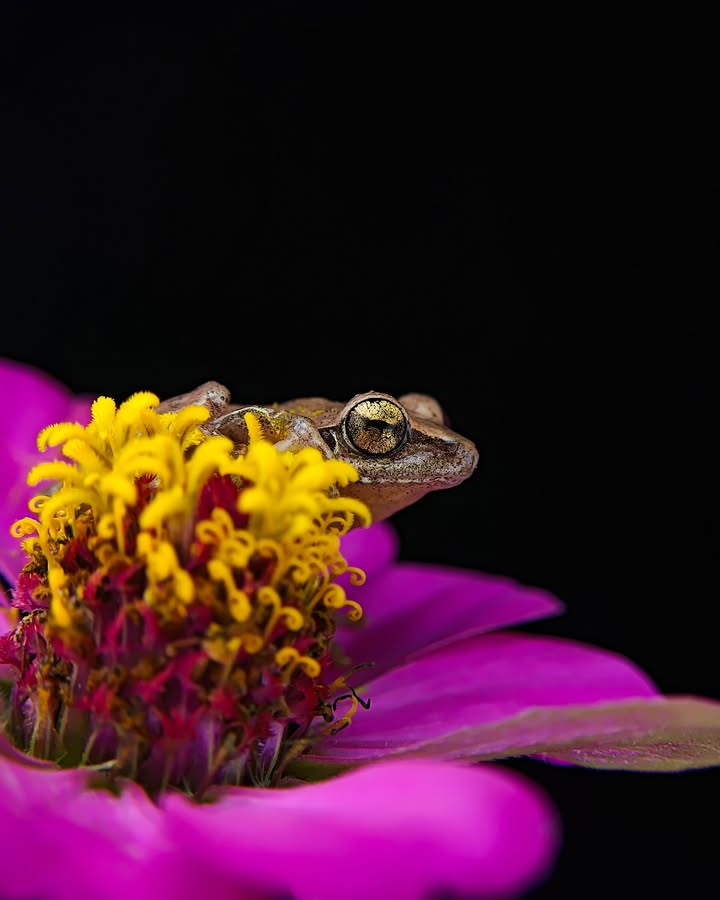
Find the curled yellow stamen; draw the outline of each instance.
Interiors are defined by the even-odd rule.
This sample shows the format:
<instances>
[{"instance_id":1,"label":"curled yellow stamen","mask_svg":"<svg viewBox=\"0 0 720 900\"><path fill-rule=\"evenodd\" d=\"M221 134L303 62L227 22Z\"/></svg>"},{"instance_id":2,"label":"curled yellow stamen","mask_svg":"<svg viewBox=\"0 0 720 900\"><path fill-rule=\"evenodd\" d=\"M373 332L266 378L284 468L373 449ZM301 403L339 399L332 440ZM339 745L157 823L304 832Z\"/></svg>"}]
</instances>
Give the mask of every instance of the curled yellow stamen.
<instances>
[{"instance_id":1,"label":"curled yellow stamen","mask_svg":"<svg viewBox=\"0 0 720 900\"><path fill-rule=\"evenodd\" d=\"M337 702L349 698L351 708L334 726L344 728L361 702L351 688L347 698L326 683L336 658L332 654L338 609L357 621L363 610L335 580L342 574L351 586L365 578L341 553L341 537L353 526L369 522L369 510L359 501L341 494L359 475L350 464L325 457L313 446L294 452L272 443L287 436L287 422L246 413L247 443L238 444L204 426L209 409L189 406L177 412L157 413L158 396L141 391L119 405L106 396L93 402L90 424L60 423L46 427L37 440L41 449L60 447L61 458L34 466L28 478L30 485L48 484L29 504L30 515L16 521L11 529L28 557L21 589L25 608L15 630L29 664L23 686L37 694L32 711L52 724L36 737L49 757L53 740L63 753L64 728L80 729L87 718L92 734L77 756L93 765L100 731L115 729L118 766L133 778L142 758L162 759L178 725L212 737L215 746L207 750L212 772L237 749L238 772L251 764L256 747L276 740L273 760L288 758L287 735L316 735L315 718L332 719ZM78 717L72 710L80 691L93 698ZM167 757L167 772L173 771L176 759Z\"/></svg>"},{"instance_id":2,"label":"curled yellow stamen","mask_svg":"<svg viewBox=\"0 0 720 900\"><path fill-rule=\"evenodd\" d=\"M296 667L302 667L308 676L312 677L316 677L321 673L321 668L318 662L310 657L299 653L294 647L287 646L278 650L275 655L275 660L280 667L285 669L285 674L287 678L292 673Z\"/></svg>"}]
</instances>

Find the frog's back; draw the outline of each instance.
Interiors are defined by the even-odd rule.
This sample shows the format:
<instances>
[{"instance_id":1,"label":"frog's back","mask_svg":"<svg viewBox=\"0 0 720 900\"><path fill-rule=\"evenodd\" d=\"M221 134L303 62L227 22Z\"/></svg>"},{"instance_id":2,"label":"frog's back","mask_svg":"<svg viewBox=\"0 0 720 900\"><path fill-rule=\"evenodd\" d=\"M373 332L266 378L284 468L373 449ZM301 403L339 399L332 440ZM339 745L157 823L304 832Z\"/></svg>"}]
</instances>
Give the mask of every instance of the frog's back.
<instances>
[{"instance_id":1,"label":"frog's back","mask_svg":"<svg viewBox=\"0 0 720 900\"><path fill-rule=\"evenodd\" d=\"M310 419L317 428L328 426L336 422L339 414L344 408L346 404L338 401L334 401L319 397L308 397L306 398L298 398L272 405L278 409L285 410L291 414L301 416Z\"/></svg>"}]
</instances>

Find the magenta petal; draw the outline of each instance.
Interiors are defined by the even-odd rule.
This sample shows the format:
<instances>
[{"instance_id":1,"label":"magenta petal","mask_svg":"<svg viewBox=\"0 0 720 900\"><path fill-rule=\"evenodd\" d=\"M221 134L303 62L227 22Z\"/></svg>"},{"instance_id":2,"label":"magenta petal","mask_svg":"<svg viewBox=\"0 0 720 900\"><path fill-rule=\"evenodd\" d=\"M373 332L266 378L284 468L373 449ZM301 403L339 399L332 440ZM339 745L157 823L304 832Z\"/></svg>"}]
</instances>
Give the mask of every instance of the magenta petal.
<instances>
[{"instance_id":1,"label":"magenta petal","mask_svg":"<svg viewBox=\"0 0 720 900\"><path fill-rule=\"evenodd\" d=\"M674 696L662 697L657 696L606 703L553 707L531 708L504 721L468 727L423 745L421 754L433 757L489 759L503 757L532 755L550 762L574 764L592 768L634 771L683 771L720 765L720 703L702 698Z\"/></svg>"},{"instance_id":2,"label":"magenta petal","mask_svg":"<svg viewBox=\"0 0 720 900\"><path fill-rule=\"evenodd\" d=\"M593 768L640 771L679 771L720 765L720 702L699 697L665 696L569 710L563 721L545 722L544 729L547 735L544 752L536 754L546 758L551 755L553 761L566 762ZM535 730L535 738L541 737L542 725Z\"/></svg>"},{"instance_id":3,"label":"magenta petal","mask_svg":"<svg viewBox=\"0 0 720 900\"><path fill-rule=\"evenodd\" d=\"M541 589L527 587L504 577L486 575L468 570L413 563L397 563L391 568L362 586L350 589L348 594L362 605L365 614L358 628L344 625L338 630L339 644L355 664L372 661L375 673L379 674L415 655L482 633L559 613L563 604Z\"/></svg>"},{"instance_id":4,"label":"magenta petal","mask_svg":"<svg viewBox=\"0 0 720 900\"><path fill-rule=\"evenodd\" d=\"M365 528L357 528L351 531L342 538L342 550L350 565L361 568L368 576L372 576L391 565L398 553L399 543L397 535L393 527L388 522L380 522Z\"/></svg>"},{"instance_id":5,"label":"magenta petal","mask_svg":"<svg viewBox=\"0 0 720 900\"><path fill-rule=\"evenodd\" d=\"M566 706L656 695L657 691L647 675L623 657L597 648L561 639L510 633L478 636L422 656L367 683L359 693L372 701L370 710L357 712L348 728L318 744L311 755L328 760L354 762L411 750L417 751L442 741L457 756L502 756L515 746L515 736L499 729L499 723L538 707ZM461 739L469 734L469 728L477 731L475 738ZM531 731L524 739L534 744Z\"/></svg>"},{"instance_id":6,"label":"magenta petal","mask_svg":"<svg viewBox=\"0 0 720 900\"><path fill-rule=\"evenodd\" d=\"M47 900L94 900L99 897L115 900L131 897L135 900L155 900L159 895L152 887L152 862L156 855L166 852L167 844L162 835L162 814L139 788L130 785L119 799L106 792L86 790L87 774L79 771L61 771L22 766L2 759L0 763L0 844L5 862L0 893L5 900L35 897Z\"/></svg>"},{"instance_id":7,"label":"magenta petal","mask_svg":"<svg viewBox=\"0 0 720 900\"><path fill-rule=\"evenodd\" d=\"M558 846L558 823L553 809L534 785L492 765L471 767L422 761L406 761L371 766L318 784L285 789L226 789L217 804L197 806L176 795L166 798L167 826L187 865L193 858L243 885L254 882L275 890L288 892L297 900L366 900L371 897L420 900L443 890L485 897L517 895L547 874Z\"/></svg>"},{"instance_id":8,"label":"magenta petal","mask_svg":"<svg viewBox=\"0 0 720 900\"><path fill-rule=\"evenodd\" d=\"M0 496L4 497L0 516L0 573L13 584L24 562L18 541L10 535L9 530L14 521L28 514L27 502L38 490L27 486L26 477L30 468L42 460L54 458L59 451L38 452L36 441L38 433L47 425L61 421L89 421L89 403L87 399L75 397L59 383L41 371L19 363L0 359L0 419L3 429L3 440L0 446Z\"/></svg>"},{"instance_id":9,"label":"magenta petal","mask_svg":"<svg viewBox=\"0 0 720 900\"><path fill-rule=\"evenodd\" d=\"M2 729L0 729L0 766L9 762L17 762L24 766L37 767L57 771L57 767L54 763L29 756L24 753L15 746ZM3 672L4 667L0 667L0 677L4 677ZM12 675L12 669L8 674Z\"/></svg>"}]
</instances>

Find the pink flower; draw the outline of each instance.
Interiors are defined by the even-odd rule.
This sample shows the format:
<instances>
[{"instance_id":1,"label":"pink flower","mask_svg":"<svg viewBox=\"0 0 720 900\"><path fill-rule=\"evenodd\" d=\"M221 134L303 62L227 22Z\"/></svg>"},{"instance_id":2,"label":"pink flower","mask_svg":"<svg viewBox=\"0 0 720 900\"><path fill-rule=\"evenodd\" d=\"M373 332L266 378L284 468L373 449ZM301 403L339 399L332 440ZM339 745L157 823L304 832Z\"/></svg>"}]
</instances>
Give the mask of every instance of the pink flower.
<instances>
[{"instance_id":1,"label":"pink flower","mask_svg":"<svg viewBox=\"0 0 720 900\"><path fill-rule=\"evenodd\" d=\"M106 766L60 769L55 761L33 759L6 736L0 736L0 836L9 865L4 866L2 897L195 897L202 892L218 898L422 898L444 891L462 896L517 897L548 872L558 848L559 826L553 806L532 783L494 764L470 765L476 761L528 755L595 767L648 770L681 769L714 765L720 761L720 704L698 697L663 697L644 673L622 657L588 645L501 629L561 612L560 602L544 592L501 578L425 564L397 562L396 534L388 524L346 533L341 544L348 562L366 572L367 583L351 588L347 574L337 579L365 612L360 623L339 624L336 640L352 664L372 664L356 672L352 698L365 705L341 731L314 721L285 770L292 787L213 787L209 803L198 803L177 789L148 793L125 776L115 783L116 793L93 788ZM39 461L34 438L50 422L88 418L88 404L42 374L13 362L0 362L0 402L5 438L0 454L0 570L14 586L25 561L9 528L25 514L33 489L24 484L27 471ZM7 619L3 677L12 676L11 623Z\"/></svg>"}]
</instances>

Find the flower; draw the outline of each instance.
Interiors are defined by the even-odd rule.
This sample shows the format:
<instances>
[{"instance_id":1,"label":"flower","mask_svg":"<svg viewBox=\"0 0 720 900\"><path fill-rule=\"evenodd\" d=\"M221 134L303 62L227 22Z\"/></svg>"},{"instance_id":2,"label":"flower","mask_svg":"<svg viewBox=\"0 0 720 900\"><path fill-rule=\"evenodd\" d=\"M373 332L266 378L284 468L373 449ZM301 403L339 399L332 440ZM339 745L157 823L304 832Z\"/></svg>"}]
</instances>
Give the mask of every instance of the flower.
<instances>
[{"instance_id":1,"label":"flower","mask_svg":"<svg viewBox=\"0 0 720 900\"><path fill-rule=\"evenodd\" d=\"M310 450L280 454L248 416L249 445L239 456L230 440L202 432L207 410L192 406L159 415L156 396L142 392L120 405L99 397L86 427L88 405L42 374L11 362L0 362L0 409L7 437L0 460L5 522L0 522L0 567L14 589L0 648L0 669L7 679L7 724L0 742L0 838L13 865L3 874L3 897L189 897L204 889L220 897L424 897L435 891L501 896L516 895L546 874L558 847L558 819L546 796L510 770L468 763L524 754L615 769L685 768L717 764L720 705L701 698L663 698L647 676L624 658L583 644L498 630L560 611L560 603L542 591L474 572L397 561L396 533L385 522L362 528L367 509L341 492L355 476L353 469ZM32 448L37 431L47 462Z\"/></svg>"}]
</instances>

